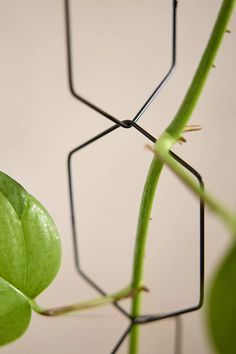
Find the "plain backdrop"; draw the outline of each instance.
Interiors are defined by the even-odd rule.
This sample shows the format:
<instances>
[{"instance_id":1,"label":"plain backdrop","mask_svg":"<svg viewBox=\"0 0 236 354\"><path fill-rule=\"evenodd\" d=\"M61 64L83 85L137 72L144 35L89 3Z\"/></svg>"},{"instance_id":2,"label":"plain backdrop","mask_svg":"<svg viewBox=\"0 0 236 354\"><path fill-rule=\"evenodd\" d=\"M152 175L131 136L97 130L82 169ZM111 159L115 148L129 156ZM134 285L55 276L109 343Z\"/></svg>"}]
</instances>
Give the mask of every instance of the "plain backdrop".
<instances>
[{"instance_id":1,"label":"plain backdrop","mask_svg":"<svg viewBox=\"0 0 236 354\"><path fill-rule=\"evenodd\" d=\"M61 269L53 284L39 297L38 302L45 307L64 305L92 298L99 295L79 277L74 265L69 206L66 160L69 151L112 125L107 119L83 105L71 96L68 89L65 44L63 1L49 0L0 0L0 169L14 178L43 203L54 218L62 239L63 256ZM72 0L72 32L74 79L76 91L120 119L131 119L154 89L169 68L171 55L171 1L157 0L120 1L96 0ZM81 266L86 273L108 292L117 290L128 284L131 276L132 259L139 204L143 186L152 154L143 147L149 141L136 131L121 128L73 156L73 176ZM143 313L160 313L194 305L198 300L199 273L199 203L166 168L162 174L152 214L145 264L145 284L151 291L143 299ZM235 132L236 128L235 71L236 54L234 29L235 15L230 25L231 33L226 35L201 99L192 117L191 123L203 125L203 131L186 135L188 143L173 149L201 173L208 189L234 210L236 206L235 181ZM11 344L0 349L1 354L50 354L108 354L128 325L127 320L114 308L108 306L99 310L53 319L33 315L31 325L23 337ZM216 17L221 1L183 0L178 5L177 67L164 89L140 119L140 125L154 136L158 136L175 114L194 73ZM173 354L175 323L173 319L142 326L141 354ZM206 218L206 290L216 266L228 247L230 238L221 223L207 210ZM213 354L208 342L203 307L201 311L183 316L183 354ZM119 353L126 353L127 342L122 345ZM123 306L129 310L129 301L124 301Z\"/></svg>"}]
</instances>

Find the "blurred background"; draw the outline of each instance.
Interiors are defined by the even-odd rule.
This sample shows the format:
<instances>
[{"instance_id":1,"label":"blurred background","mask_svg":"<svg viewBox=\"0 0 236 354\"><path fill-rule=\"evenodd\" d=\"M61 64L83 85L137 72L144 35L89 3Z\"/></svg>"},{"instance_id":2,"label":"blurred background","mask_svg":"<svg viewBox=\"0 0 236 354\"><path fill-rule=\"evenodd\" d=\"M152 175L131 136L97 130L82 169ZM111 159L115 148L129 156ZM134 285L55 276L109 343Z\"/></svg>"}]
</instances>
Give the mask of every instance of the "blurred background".
<instances>
[{"instance_id":1,"label":"blurred background","mask_svg":"<svg viewBox=\"0 0 236 354\"><path fill-rule=\"evenodd\" d=\"M37 300L44 307L60 306L93 298L99 295L79 277L74 265L70 218L66 161L69 151L112 125L108 120L74 99L68 91L63 1L28 0L0 0L0 122L0 169L14 178L44 204L54 218L62 239L63 257L61 270L53 283ZM132 119L167 71L171 61L171 0L110 1L106 0L71 0L74 80L76 91L119 119ZM133 252L139 205L145 178L153 154L143 147L149 142L135 130L121 128L78 153L72 159L80 258L82 269L109 293L129 284L131 275ZM199 203L166 168L162 174L152 214L145 266L145 284L151 291L143 299L143 313L160 313L193 305L198 302L199 267ZM201 124L204 130L186 135L188 143L173 149L201 173L208 189L235 210L236 206L234 158L235 154L235 70L236 54L234 29L236 21L235 15L229 27L232 33L226 35L201 99L192 117L191 124ZM98 310L54 319L33 315L31 324L25 335L14 343L0 349L3 354L38 354L55 352L59 354L108 354L129 323L112 305ZM140 120L140 125L157 138L177 111L193 75L208 38L222 1L178 1L177 68L165 87ZM172 354L174 346L175 320L166 320L142 326L141 354ZM208 286L215 268L228 246L230 239L222 225L207 210L206 217L206 282ZM208 341L203 309L198 312L183 316L183 354L213 354ZM119 353L127 353L127 341L120 348ZM129 300L121 304L129 310Z\"/></svg>"}]
</instances>

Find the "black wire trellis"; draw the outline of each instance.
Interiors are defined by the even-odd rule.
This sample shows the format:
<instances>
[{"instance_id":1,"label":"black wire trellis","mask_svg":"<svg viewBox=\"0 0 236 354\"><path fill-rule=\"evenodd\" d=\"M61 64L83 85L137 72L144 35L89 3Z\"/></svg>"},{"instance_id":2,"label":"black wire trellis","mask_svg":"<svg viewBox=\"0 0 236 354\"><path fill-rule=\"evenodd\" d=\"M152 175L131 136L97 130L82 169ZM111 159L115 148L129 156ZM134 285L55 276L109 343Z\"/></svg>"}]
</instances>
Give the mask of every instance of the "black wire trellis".
<instances>
[{"instance_id":1,"label":"black wire trellis","mask_svg":"<svg viewBox=\"0 0 236 354\"><path fill-rule=\"evenodd\" d=\"M169 69L154 91L149 97L133 118L129 120L120 120L89 101L78 94L74 88L73 79L73 66L72 53L71 32L70 9L70 0L64 0L65 11L66 46L67 56L68 78L70 93L77 99L98 113L104 116L115 124L89 140L70 151L67 161L69 189L70 206L74 253L76 268L82 278L102 295L107 295L106 291L101 287L83 271L80 262L78 248L78 236L76 222L73 185L72 172L72 157L82 149L111 133L119 128L134 128L149 140L155 144L156 140L153 136L136 123L151 103L157 96L163 86L172 73L176 63L176 32L177 24L176 20L177 8L177 0L172 0L172 18L171 65ZM115 308L119 311L130 321L129 325L117 342L111 352L111 354L116 353L132 329L134 325L141 325L155 321L175 317L176 323L174 354L181 354L181 348L182 328L180 315L200 309L204 300L204 202L199 199L199 222L200 226L199 231L199 245L200 249L199 256L199 298L197 303L192 306L181 309L175 311L162 314L153 314L143 315L133 318L130 313L126 310L118 303L114 303ZM171 151L171 155L196 178L201 188L204 189L204 186L201 175L191 166Z\"/></svg>"}]
</instances>

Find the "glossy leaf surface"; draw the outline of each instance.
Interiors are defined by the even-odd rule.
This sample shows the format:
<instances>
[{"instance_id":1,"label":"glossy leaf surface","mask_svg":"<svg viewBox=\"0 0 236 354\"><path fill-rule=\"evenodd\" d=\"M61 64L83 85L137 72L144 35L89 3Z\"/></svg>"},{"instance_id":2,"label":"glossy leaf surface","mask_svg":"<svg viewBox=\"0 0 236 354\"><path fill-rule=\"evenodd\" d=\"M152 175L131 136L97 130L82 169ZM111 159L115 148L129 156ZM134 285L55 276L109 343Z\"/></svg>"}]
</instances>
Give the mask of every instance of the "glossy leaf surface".
<instances>
[{"instance_id":1,"label":"glossy leaf surface","mask_svg":"<svg viewBox=\"0 0 236 354\"><path fill-rule=\"evenodd\" d=\"M29 322L31 312L29 299L33 299L45 289L55 277L60 265L61 254L60 239L53 220L43 206L20 185L4 173L0 172L0 287L0 344L6 343L18 337L26 328Z\"/></svg>"},{"instance_id":2,"label":"glossy leaf surface","mask_svg":"<svg viewBox=\"0 0 236 354\"><path fill-rule=\"evenodd\" d=\"M31 318L31 309L30 305L28 301L20 292L15 289L2 279L0 279L0 345L6 344L16 339L24 333L28 326Z\"/></svg>"},{"instance_id":3,"label":"glossy leaf surface","mask_svg":"<svg viewBox=\"0 0 236 354\"><path fill-rule=\"evenodd\" d=\"M231 354L236 353L236 243L230 249L220 266L214 278L210 292L207 312L209 328L210 330L212 339L217 353L222 354Z\"/></svg>"}]
</instances>

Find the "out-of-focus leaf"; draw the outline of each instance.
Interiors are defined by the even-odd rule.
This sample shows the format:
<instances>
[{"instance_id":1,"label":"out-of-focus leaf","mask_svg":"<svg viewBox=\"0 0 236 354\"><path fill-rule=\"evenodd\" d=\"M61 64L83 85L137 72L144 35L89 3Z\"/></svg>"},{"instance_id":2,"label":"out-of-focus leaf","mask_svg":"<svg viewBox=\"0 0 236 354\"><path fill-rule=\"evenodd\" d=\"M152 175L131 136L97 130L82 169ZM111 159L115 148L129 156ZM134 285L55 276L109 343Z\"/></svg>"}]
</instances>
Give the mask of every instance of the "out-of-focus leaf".
<instances>
[{"instance_id":1,"label":"out-of-focus leaf","mask_svg":"<svg viewBox=\"0 0 236 354\"><path fill-rule=\"evenodd\" d=\"M227 254L224 258L214 277L210 291L207 308L207 318L210 332L214 347L219 354L232 354L236 353L236 244L233 244Z\"/></svg>"},{"instance_id":2,"label":"out-of-focus leaf","mask_svg":"<svg viewBox=\"0 0 236 354\"><path fill-rule=\"evenodd\" d=\"M6 344L16 339L24 333L28 326L31 318L31 309L30 305L28 301L18 290L14 288L5 281L0 278L0 345Z\"/></svg>"},{"instance_id":3,"label":"out-of-focus leaf","mask_svg":"<svg viewBox=\"0 0 236 354\"><path fill-rule=\"evenodd\" d=\"M2 288L0 288L0 345L15 339L22 334L28 325L30 318L30 302L26 299L33 299L45 289L51 282L54 278L60 266L61 253L61 249L59 236L53 220L43 206L20 185L4 173L0 172L0 284Z\"/></svg>"}]
</instances>

